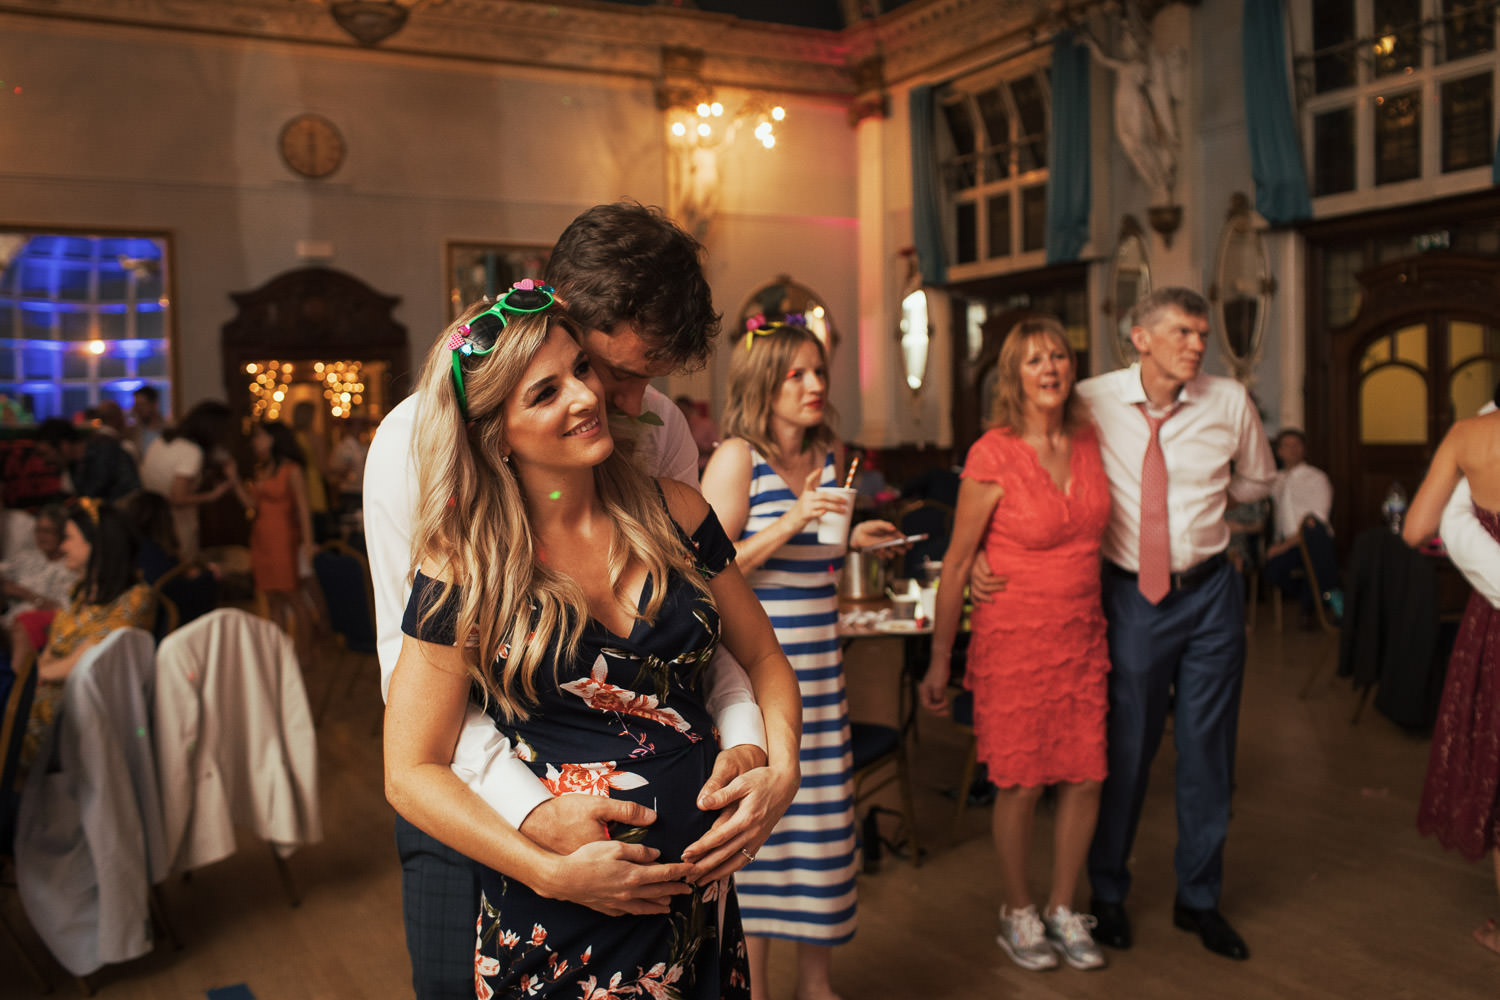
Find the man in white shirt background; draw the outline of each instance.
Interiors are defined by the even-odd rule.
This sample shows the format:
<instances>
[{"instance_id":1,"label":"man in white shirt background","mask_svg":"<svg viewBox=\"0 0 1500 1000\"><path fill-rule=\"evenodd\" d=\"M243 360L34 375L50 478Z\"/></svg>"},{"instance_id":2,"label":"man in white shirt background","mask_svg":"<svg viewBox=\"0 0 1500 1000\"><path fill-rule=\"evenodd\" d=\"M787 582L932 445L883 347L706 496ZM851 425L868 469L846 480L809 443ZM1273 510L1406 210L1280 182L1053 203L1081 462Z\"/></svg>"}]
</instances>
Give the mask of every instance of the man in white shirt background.
<instances>
[{"instance_id":1,"label":"man in white shirt background","mask_svg":"<svg viewBox=\"0 0 1500 1000\"><path fill-rule=\"evenodd\" d=\"M1187 288L1163 288L1145 297L1132 312L1131 341L1141 358L1137 365L1083 381L1078 387L1097 425L1113 506L1100 548L1104 563L1102 596L1110 646L1108 772L1088 864L1097 941L1115 948L1129 948L1133 933L1123 904L1129 892L1131 855L1151 767L1170 709L1174 722L1177 825L1175 926L1198 934L1207 949L1234 959L1248 958L1248 946L1218 911L1245 653L1243 581L1224 554L1231 534L1225 515L1228 504L1255 501L1269 493L1275 468L1258 413L1245 388L1233 380L1201 373L1209 326L1207 301Z\"/></svg>"},{"instance_id":2,"label":"man in white shirt background","mask_svg":"<svg viewBox=\"0 0 1500 1000\"><path fill-rule=\"evenodd\" d=\"M1299 603L1304 626L1310 625L1313 615L1313 595L1305 576L1300 546L1304 521L1313 516L1328 531L1333 495L1331 480L1325 473L1305 462L1306 440L1302 430L1286 427L1278 433L1275 443L1275 451L1283 466L1273 481L1272 494L1274 527L1273 542L1266 550L1265 579ZM1336 578L1337 566L1318 566L1318 577L1329 587Z\"/></svg>"},{"instance_id":3,"label":"man in white shirt background","mask_svg":"<svg viewBox=\"0 0 1500 1000\"><path fill-rule=\"evenodd\" d=\"M652 378L701 366L709 358L719 323L701 267L699 243L656 211L629 202L593 207L571 222L552 251L546 277L585 332L582 344L602 384L614 423L635 423L635 462L646 472L698 486L698 449L679 407L648 384ZM397 843L403 869L403 911L416 995L421 1000L473 997L474 926L479 904L478 878L473 862L397 816ZM452 769L504 821L542 846L564 855L599 837L605 822L644 826L655 817L629 802L588 795L554 796L521 760L479 706L471 706L454 753ZM401 621L409 595L417 477L411 439L421 400L415 394L397 405L379 426L366 460L364 486L365 529L376 599L378 652L385 692L401 648ZM722 752L698 802L703 809L724 809L718 823L753 825L769 803L764 728L747 676L723 650L705 674L707 703L719 730ZM618 878L603 887L579 886L577 902L588 904L589 893L610 892L615 903L630 905L630 881Z\"/></svg>"}]
</instances>

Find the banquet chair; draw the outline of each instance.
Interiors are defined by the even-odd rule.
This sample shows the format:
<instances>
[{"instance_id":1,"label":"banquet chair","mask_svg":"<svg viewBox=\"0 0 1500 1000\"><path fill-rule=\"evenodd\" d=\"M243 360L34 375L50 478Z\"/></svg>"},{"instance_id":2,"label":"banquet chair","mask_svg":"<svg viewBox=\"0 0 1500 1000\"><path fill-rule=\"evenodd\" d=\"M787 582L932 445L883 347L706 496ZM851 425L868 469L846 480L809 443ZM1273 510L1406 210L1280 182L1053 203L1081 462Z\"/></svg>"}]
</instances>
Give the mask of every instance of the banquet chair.
<instances>
[{"instance_id":1,"label":"banquet chair","mask_svg":"<svg viewBox=\"0 0 1500 1000\"><path fill-rule=\"evenodd\" d=\"M151 734L156 645L150 633L134 628L118 628L82 656L63 684L62 703L22 786L15 840L17 888L32 926L61 965L77 978L86 993L92 991L85 978L105 965L128 961L152 951L159 930L176 943L154 887L167 877L165 835Z\"/></svg>"},{"instance_id":2,"label":"banquet chair","mask_svg":"<svg viewBox=\"0 0 1500 1000\"><path fill-rule=\"evenodd\" d=\"M13 676L10 688L5 694L0 722L0 860L10 861L12 857L18 794L16 783L18 759L37 680L35 651L28 651L21 662L13 664ZM0 932L9 946L16 953L41 992L51 992L51 985L8 920L0 913Z\"/></svg>"},{"instance_id":3,"label":"banquet chair","mask_svg":"<svg viewBox=\"0 0 1500 1000\"><path fill-rule=\"evenodd\" d=\"M218 605L219 589L215 576L196 562L181 562L158 578L151 587L158 602L158 608L155 632L158 641L177 628L213 610Z\"/></svg>"},{"instance_id":4,"label":"banquet chair","mask_svg":"<svg viewBox=\"0 0 1500 1000\"><path fill-rule=\"evenodd\" d=\"M322 590L329 615L329 625L339 644L339 669L330 672L314 718L315 725L321 726L335 694L338 676L348 670L348 682L345 697L350 696L358 679L361 664L375 662L377 646L373 610L374 606L373 587L366 558L346 543L330 541L323 544L313 558L314 573Z\"/></svg>"},{"instance_id":5,"label":"banquet chair","mask_svg":"<svg viewBox=\"0 0 1500 1000\"><path fill-rule=\"evenodd\" d=\"M1310 515L1301 524L1299 547L1308 588L1312 594L1315 621L1324 637L1326 650L1311 659L1310 668L1298 698L1306 700L1326 662L1336 666L1339 651L1340 628L1331 605L1337 584L1336 576L1331 577L1331 570L1337 570L1337 555L1332 536L1327 526L1317 518Z\"/></svg>"},{"instance_id":6,"label":"banquet chair","mask_svg":"<svg viewBox=\"0 0 1500 1000\"><path fill-rule=\"evenodd\" d=\"M852 795L857 824L860 805L894 782L898 788L901 805L900 813L906 834L905 843L914 867L921 866L922 854L917 826L909 769L907 738L914 729L900 722L896 725L851 721ZM873 871L878 864L879 840L876 818L880 807L872 804L866 814L863 828L865 832L863 847L865 871ZM912 689L905 666L897 671L898 699L897 720L908 720L914 707Z\"/></svg>"},{"instance_id":7,"label":"banquet chair","mask_svg":"<svg viewBox=\"0 0 1500 1000\"><path fill-rule=\"evenodd\" d=\"M182 874L227 858L237 850L235 826L245 826L267 842L291 906L299 906L300 897L286 859L301 846L322 840L317 777L317 747L307 699L293 643L276 624L239 609L223 608L209 613L167 635L158 650L154 737L161 790L168 871Z\"/></svg>"}]
</instances>

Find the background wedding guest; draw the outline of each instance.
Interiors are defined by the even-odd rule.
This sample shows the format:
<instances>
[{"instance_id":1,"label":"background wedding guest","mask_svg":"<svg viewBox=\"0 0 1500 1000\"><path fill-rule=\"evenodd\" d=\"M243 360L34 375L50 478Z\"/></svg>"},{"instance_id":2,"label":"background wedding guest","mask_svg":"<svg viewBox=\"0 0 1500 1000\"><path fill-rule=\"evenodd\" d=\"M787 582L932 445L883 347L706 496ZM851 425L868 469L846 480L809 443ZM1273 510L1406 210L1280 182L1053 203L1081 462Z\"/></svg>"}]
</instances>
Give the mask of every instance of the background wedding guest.
<instances>
[{"instance_id":1,"label":"background wedding guest","mask_svg":"<svg viewBox=\"0 0 1500 1000\"><path fill-rule=\"evenodd\" d=\"M160 407L159 392L153 385L143 384L133 392L131 414L131 432L136 444L138 454L142 460L150 446L160 435L166 425Z\"/></svg>"},{"instance_id":2,"label":"background wedding guest","mask_svg":"<svg viewBox=\"0 0 1500 1000\"><path fill-rule=\"evenodd\" d=\"M28 766L36 757L63 701L63 684L84 653L120 627L151 628L155 603L149 586L138 578L134 535L124 515L110 505L85 496L71 508L65 527L62 548L64 562L80 577L67 605L58 612L49 626L47 642L37 660L38 681L20 757L22 767Z\"/></svg>"},{"instance_id":3,"label":"background wedding guest","mask_svg":"<svg viewBox=\"0 0 1500 1000\"><path fill-rule=\"evenodd\" d=\"M195 405L175 426L166 428L147 450L141 468L141 481L144 488L163 495L171 502L180 556L184 560L196 559L199 551L199 505L215 502L231 489L228 478L206 488L203 483L209 462L218 454L221 461L229 461L225 448L230 434L231 417L227 403L208 400Z\"/></svg>"},{"instance_id":4,"label":"background wedding guest","mask_svg":"<svg viewBox=\"0 0 1500 1000\"><path fill-rule=\"evenodd\" d=\"M1133 938L1124 903L1131 886L1130 859L1151 767L1172 704L1176 767L1178 845L1174 857L1178 883L1172 918L1177 927L1198 933L1207 949L1234 959L1248 958L1249 948L1219 911L1245 650L1243 581L1224 555L1231 534L1224 515L1229 504L1266 496L1276 470L1259 416L1244 387L1231 379L1201 373L1209 326L1207 301L1189 289L1168 287L1151 292L1132 311L1130 338L1141 360L1130 367L1086 380L1077 387L1095 419L1111 496L1111 516L1100 548L1104 559L1103 596L1110 648L1108 762L1099 819L1088 860L1098 941L1116 948L1129 948Z\"/></svg>"},{"instance_id":5,"label":"background wedding guest","mask_svg":"<svg viewBox=\"0 0 1500 1000\"><path fill-rule=\"evenodd\" d=\"M96 497L111 501L124 497L142 487L136 463L115 438L91 429L81 428L62 418L49 418L40 425L36 433L37 448L47 458L64 469L67 477L65 487L72 495Z\"/></svg>"},{"instance_id":6,"label":"background wedding guest","mask_svg":"<svg viewBox=\"0 0 1500 1000\"><path fill-rule=\"evenodd\" d=\"M1500 611L1479 593L1472 593L1450 656L1436 723L1418 817L1418 829L1472 861L1491 854L1500 891ZM1411 546L1423 545L1437 529L1445 505L1461 478L1469 485L1474 513L1492 541L1500 542L1500 413L1489 413L1456 422L1444 437L1406 515L1401 536ZM1500 932L1493 918L1473 932L1477 942L1500 954Z\"/></svg>"},{"instance_id":7,"label":"background wedding guest","mask_svg":"<svg viewBox=\"0 0 1500 1000\"><path fill-rule=\"evenodd\" d=\"M803 702L804 734L801 749L803 785L773 836L737 878L751 960L752 996L767 998L769 937L797 942L797 995L805 1000L827 1000L836 996L831 981L832 948L854 936L856 916L850 729L837 626L837 573L846 544L819 541L816 519L852 507L851 499L820 492L820 487L841 486L843 465L828 398L828 363L822 342L800 323L760 319L733 347L723 425L724 439L704 470L703 491L735 544L737 562L755 590L795 668ZM901 536L890 522L871 520L855 525L847 543L857 547Z\"/></svg>"},{"instance_id":8,"label":"background wedding guest","mask_svg":"<svg viewBox=\"0 0 1500 1000\"><path fill-rule=\"evenodd\" d=\"M999 859L1003 898L998 943L1018 966L1035 971L1055 967L1059 956L1075 969L1099 969L1106 961L1090 933L1092 918L1074 911L1076 887L1094 831L1106 769L1105 728L1109 663L1100 595L1099 545L1109 514L1110 498L1095 431L1074 392L1076 359L1060 322L1050 317L1022 321L1009 332L998 357L996 401L990 429L969 449L937 598L930 664L919 688L924 705L935 713L947 712L951 656L975 556L982 548L991 567L1005 567L1006 589L974 607L964 684L975 695L973 716L978 758L999 790L993 806L992 834ZM1025 878L1037 804L1048 785L1057 787L1051 886L1040 915Z\"/></svg>"},{"instance_id":9,"label":"background wedding guest","mask_svg":"<svg viewBox=\"0 0 1500 1000\"><path fill-rule=\"evenodd\" d=\"M0 580L7 603L0 621L11 634L10 654L12 664L17 663L26 650L41 650L45 645L47 629L57 611L67 603L79 576L78 571L70 566L62 550L62 542L69 513L62 505L52 504L39 509L34 520L34 546L19 546L0 563Z\"/></svg>"},{"instance_id":10,"label":"background wedding guest","mask_svg":"<svg viewBox=\"0 0 1500 1000\"><path fill-rule=\"evenodd\" d=\"M1275 438L1275 452L1282 465L1273 482L1271 495L1275 525L1272 544L1267 548L1264 572L1267 580L1299 603L1304 625L1312 624L1315 597L1304 572L1300 545L1304 521L1309 517L1315 518L1329 532L1333 495L1332 483L1326 473L1306 463L1306 440L1302 430L1286 427ZM1319 578L1326 590L1336 585L1337 565L1318 567Z\"/></svg>"}]
</instances>

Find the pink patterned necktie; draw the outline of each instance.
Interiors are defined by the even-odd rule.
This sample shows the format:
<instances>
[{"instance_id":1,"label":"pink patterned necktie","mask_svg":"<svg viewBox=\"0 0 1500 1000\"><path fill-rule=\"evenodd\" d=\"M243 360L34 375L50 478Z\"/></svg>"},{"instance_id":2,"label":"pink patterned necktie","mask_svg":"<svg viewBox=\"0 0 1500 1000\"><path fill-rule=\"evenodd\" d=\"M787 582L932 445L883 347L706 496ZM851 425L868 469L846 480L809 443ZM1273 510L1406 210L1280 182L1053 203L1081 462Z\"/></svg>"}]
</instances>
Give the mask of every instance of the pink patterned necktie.
<instances>
[{"instance_id":1,"label":"pink patterned necktie","mask_svg":"<svg viewBox=\"0 0 1500 1000\"><path fill-rule=\"evenodd\" d=\"M1168 525L1167 472L1159 435L1162 424L1176 412L1176 405L1161 417L1153 417L1143 403L1139 406L1148 423L1149 437L1142 468L1138 568L1138 587L1142 595L1153 605L1158 604L1170 590L1170 546Z\"/></svg>"}]
</instances>

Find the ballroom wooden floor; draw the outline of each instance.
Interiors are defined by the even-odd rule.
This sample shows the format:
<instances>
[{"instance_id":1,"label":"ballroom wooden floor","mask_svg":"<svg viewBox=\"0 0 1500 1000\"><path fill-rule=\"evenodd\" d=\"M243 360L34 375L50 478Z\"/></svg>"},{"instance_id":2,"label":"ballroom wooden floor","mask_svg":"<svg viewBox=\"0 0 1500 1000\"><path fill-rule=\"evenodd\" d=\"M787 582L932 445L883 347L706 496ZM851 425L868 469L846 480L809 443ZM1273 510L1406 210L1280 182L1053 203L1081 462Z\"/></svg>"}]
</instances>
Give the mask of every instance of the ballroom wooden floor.
<instances>
[{"instance_id":1,"label":"ballroom wooden floor","mask_svg":"<svg viewBox=\"0 0 1500 1000\"><path fill-rule=\"evenodd\" d=\"M1500 914L1490 865L1470 865L1416 834L1414 821L1428 741L1398 729L1372 710L1356 728L1347 722L1354 700L1347 687L1320 684L1309 701L1296 698L1309 662L1326 650L1317 634L1275 631L1265 614L1251 642L1223 907L1252 947L1253 959L1241 964L1216 957L1170 924L1173 752L1160 753L1137 844L1131 909L1137 945L1099 972L1022 972L993 943L998 886L985 811L971 812L954 838L951 803L939 791L955 785L967 744L963 735L944 720L923 719L915 767L918 812L929 854L921 868L888 857L877 874L861 876L860 932L835 958L835 981L845 998L923 997L1276 998L1304 997L1485 998L1500 996L1500 957L1481 950L1468 934L1485 917ZM291 862L305 899L299 909L289 909L266 848L248 842L235 857L164 887L170 917L184 943L93 976L100 996L112 1000L168 1000L203 997L209 989L244 983L258 1000L410 996L390 814L381 794L379 743L370 733L378 712L374 670L367 669L351 699L338 705L319 735L326 841L296 854ZM861 640L850 649L848 667L854 716L873 719L893 713L895 639ZM13 952L0 946L0 998L38 996ZM792 998L791 951L773 951L775 996ZM78 990L24 929L62 997ZM0 906L12 926L25 927L13 890L5 890ZM1033 888L1041 894L1048 857L1037 851ZM1044 813L1037 840L1045 846L1050 826ZM310 671L309 683L316 694L324 680Z\"/></svg>"}]
</instances>

